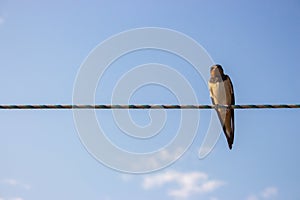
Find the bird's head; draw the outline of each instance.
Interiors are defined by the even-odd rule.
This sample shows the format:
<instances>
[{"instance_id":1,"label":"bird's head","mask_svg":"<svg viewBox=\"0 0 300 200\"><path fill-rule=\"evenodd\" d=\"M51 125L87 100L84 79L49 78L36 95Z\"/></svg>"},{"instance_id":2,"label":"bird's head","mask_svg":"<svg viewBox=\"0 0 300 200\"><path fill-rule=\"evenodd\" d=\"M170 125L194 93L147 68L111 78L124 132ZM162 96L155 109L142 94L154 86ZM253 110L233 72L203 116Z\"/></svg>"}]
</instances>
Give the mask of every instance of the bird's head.
<instances>
[{"instance_id":1,"label":"bird's head","mask_svg":"<svg viewBox=\"0 0 300 200\"><path fill-rule=\"evenodd\" d=\"M224 74L222 66L218 64L214 65L213 65L210 70L210 73L211 77L220 77L224 76Z\"/></svg>"}]
</instances>

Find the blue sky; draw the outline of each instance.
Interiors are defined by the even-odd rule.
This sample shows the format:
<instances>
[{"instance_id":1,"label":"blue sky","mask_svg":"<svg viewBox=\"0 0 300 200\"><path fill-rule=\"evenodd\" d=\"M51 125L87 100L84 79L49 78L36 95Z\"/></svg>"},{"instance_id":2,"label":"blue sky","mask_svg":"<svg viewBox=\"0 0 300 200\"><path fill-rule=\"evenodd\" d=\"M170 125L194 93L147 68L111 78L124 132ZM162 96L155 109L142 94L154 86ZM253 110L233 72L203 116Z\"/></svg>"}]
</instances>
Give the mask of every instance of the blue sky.
<instances>
[{"instance_id":1,"label":"blue sky","mask_svg":"<svg viewBox=\"0 0 300 200\"><path fill-rule=\"evenodd\" d=\"M237 104L261 104L300 103L299 89L300 83L298 61L300 49L300 2L296 0L280 1L153 1L71 1L0 0L0 104L71 104L73 88L77 73L83 61L96 46L111 36L130 29L145 27L158 27L172 29L186 34L204 47L215 62L221 64L233 81ZM233 150L228 149L223 133L209 156L202 160L198 160L198 151L208 126L210 111L201 111L201 119L196 137L192 145L180 159L165 169L142 175L125 174L111 169L101 164L88 153L78 137L71 110L0 110L0 200L72 199L108 200L129 199L188 199L225 200L233 199L258 200L299 199L300 161L298 154L300 111L296 109L283 110L236 110L236 135ZM191 66L178 57L162 52L147 50L124 56L108 69L97 89L96 103L109 103L111 91L116 80L133 67L148 62L167 64L183 74L197 93L198 101L203 104L210 104L209 94L204 81L194 73ZM167 111L168 119L161 136L151 138L149 145L146 140L136 140L123 134L113 123L111 111L97 111L98 121L105 121L104 129L110 132L110 139L116 144L133 151L144 151L156 149L167 143L174 135L174 129L178 127L178 111ZM153 85L142 88L129 100L133 103L176 103L176 98L167 89ZM149 124L149 118L147 111L132 111L132 118L140 125Z\"/></svg>"}]
</instances>

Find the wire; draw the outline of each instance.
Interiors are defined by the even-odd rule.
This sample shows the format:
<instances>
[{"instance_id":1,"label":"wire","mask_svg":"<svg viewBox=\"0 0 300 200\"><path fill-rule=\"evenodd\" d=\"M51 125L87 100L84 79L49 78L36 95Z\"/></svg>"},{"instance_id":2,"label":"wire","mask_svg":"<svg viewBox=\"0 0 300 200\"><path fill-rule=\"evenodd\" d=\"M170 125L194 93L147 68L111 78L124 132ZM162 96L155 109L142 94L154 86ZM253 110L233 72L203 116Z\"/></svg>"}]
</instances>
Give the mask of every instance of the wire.
<instances>
[{"instance_id":1,"label":"wire","mask_svg":"<svg viewBox=\"0 0 300 200\"><path fill-rule=\"evenodd\" d=\"M254 105L163 105L155 104L145 105L141 104L129 105L118 104L120 105L103 104L89 105L73 105L69 104L61 105L52 105L48 104L46 105L0 105L0 109L215 109L220 108L243 109L268 109L291 108L300 108L300 104L282 104L270 105L266 104Z\"/></svg>"}]
</instances>

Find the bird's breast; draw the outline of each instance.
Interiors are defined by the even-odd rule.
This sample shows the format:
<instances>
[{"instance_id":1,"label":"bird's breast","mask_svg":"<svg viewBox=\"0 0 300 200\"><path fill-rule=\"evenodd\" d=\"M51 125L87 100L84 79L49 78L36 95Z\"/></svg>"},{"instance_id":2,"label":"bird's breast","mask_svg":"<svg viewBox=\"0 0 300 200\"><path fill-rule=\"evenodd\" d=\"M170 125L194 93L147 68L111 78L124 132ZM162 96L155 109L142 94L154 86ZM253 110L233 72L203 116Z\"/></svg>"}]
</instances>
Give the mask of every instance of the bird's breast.
<instances>
[{"instance_id":1,"label":"bird's breast","mask_svg":"<svg viewBox=\"0 0 300 200\"><path fill-rule=\"evenodd\" d=\"M231 88L230 84L228 80L225 80L225 81L213 83L209 83L210 91L210 95L214 100L215 104L228 105L232 104L231 103Z\"/></svg>"}]
</instances>

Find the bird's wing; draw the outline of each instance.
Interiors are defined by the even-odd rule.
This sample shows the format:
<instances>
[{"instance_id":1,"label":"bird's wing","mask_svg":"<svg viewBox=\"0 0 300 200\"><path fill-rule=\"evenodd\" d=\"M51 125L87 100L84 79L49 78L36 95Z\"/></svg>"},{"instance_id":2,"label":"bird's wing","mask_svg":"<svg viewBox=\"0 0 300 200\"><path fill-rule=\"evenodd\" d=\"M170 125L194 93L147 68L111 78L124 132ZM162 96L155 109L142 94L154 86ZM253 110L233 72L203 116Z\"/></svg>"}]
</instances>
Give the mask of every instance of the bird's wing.
<instances>
[{"instance_id":1,"label":"bird's wing","mask_svg":"<svg viewBox=\"0 0 300 200\"><path fill-rule=\"evenodd\" d=\"M226 109L226 116L225 116L223 129L225 133L227 138L228 144L230 148L231 149L234 139L234 109ZM227 95L226 95L228 100L227 104L230 105L234 105L235 103L235 99L234 94L233 85L228 75L226 79L227 80L226 85L226 90Z\"/></svg>"},{"instance_id":2,"label":"bird's wing","mask_svg":"<svg viewBox=\"0 0 300 200\"><path fill-rule=\"evenodd\" d=\"M230 84L231 92L231 105L235 105L235 99L233 85L231 80L229 76L227 76Z\"/></svg>"},{"instance_id":3,"label":"bird's wing","mask_svg":"<svg viewBox=\"0 0 300 200\"><path fill-rule=\"evenodd\" d=\"M231 96L231 105L235 105L235 98L233 86L232 82L229 76L228 77L227 75L230 86ZM234 133L234 109L229 109L231 110L230 112L231 118L232 134L235 134ZM232 135L233 138L234 135L233 135Z\"/></svg>"}]
</instances>

